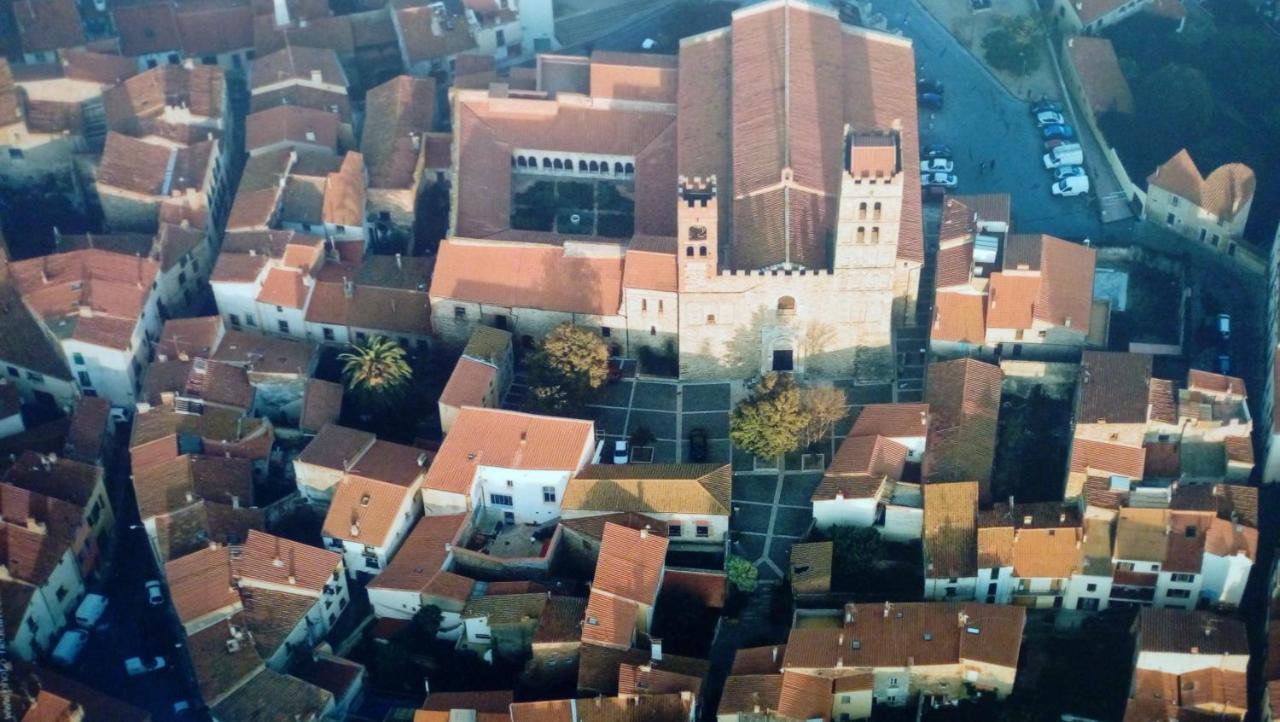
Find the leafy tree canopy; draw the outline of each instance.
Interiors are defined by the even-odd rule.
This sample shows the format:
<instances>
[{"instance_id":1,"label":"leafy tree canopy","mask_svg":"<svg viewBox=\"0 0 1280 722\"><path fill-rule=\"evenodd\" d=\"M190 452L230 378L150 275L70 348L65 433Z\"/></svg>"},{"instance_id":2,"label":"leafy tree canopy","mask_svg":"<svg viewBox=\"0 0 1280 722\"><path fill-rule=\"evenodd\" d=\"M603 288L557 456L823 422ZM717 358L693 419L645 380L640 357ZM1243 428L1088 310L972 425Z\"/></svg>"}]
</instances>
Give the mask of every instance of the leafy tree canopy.
<instances>
[{"instance_id":1,"label":"leafy tree canopy","mask_svg":"<svg viewBox=\"0 0 1280 722\"><path fill-rule=\"evenodd\" d=\"M761 458L774 458L795 450L799 445L801 432L809 423L809 417L802 407L800 391L790 375L770 372L760 379L749 397L741 401L731 414L730 437L735 445Z\"/></svg>"}]
</instances>

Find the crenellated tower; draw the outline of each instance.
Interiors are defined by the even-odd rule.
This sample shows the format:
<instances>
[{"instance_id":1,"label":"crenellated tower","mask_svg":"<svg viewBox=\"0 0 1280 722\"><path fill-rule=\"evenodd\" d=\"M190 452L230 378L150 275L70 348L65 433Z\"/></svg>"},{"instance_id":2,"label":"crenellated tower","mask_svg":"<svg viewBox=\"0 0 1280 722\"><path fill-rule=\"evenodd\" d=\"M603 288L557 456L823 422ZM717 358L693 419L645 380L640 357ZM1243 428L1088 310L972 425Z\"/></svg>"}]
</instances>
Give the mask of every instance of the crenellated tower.
<instances>
[{"instance_id":1,"label":"crenellated tower","mask_svg":"<svg viewBox=\"0 0 1280 722\"><path fill-rule=\"evenodd\" d=\"M680 268L679 289L695 288L701 285L704 280L716 276L718 265L718 217L716 176L712 175L706 178L680 176L678 180L679 201L677 218L678 230L678 251Z\"/></svg>"}]
</instances>

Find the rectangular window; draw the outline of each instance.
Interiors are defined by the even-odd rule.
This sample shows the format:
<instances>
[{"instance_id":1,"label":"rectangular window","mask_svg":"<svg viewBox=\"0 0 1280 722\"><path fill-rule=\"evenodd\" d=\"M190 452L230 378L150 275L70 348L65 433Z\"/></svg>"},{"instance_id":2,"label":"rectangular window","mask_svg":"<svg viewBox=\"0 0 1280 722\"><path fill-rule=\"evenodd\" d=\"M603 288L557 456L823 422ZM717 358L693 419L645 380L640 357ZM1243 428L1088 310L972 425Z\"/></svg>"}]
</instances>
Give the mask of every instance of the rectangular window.
<instances>
[{"instance_id":1,"label":"rectangular window","mask_svg":"<svg viewBox=\"0 0 1280 722\"><path fill-rule=\"evenodd\" d=\"M29 380L34 383L41 384L44 382L44 377L40 374L32 371L28 371L26 375Z\"/></svg>"},{"instance_id":2,"label":"rectangular window","mask_svg":"<svg viewBox=\"0 0 1280 722\"><path fill-rule=\"evenodd\" d=\"M78 371L77 373L78 381L82 387L92 387L92 380L87 371Z\"/></svg>"},{"instance_id":3,"label":"rectangular window","mask_svg":"<svg viewBox=\"0 0 1280 722\"><path fill-rule=\"evenodd\" d=\"M998 583L990 583L988 589L988 595L993 595L997 594L998 588Z\"/></svg>"},{"instance_id":4,"label":"rectangular window","mask_svg":"<svg viewBox=\"0 0 1280 722\"><path fill-rule=\"evenodd\" d=\"M8 154L11 159L21 159L24 157L24 153L22 149L13 147L8 148Z\"/></svg>"},{"instance_id":5,"label":"rectangular window","mask_svg":"<svg viewBox=\"0 0 1280 722\"><path fill-rule=\"evenodd\" d=\"M333 329L328 327L322 327L322 334L324 341L331 341L335 340L335 335Z\"/></svg>"},{"instance_id":6,"label":"rectangular window","mask_svg":"<svg viewBox=\"0 0 1280 722\"><path fill-rule=\"evenodd\" d=\"M681 524L677 523L670 523L668 526L668 536L672 538L676 538L681 537L682 533L682 529Z\"/></svg>"},{"instance_id":7,"label":"rectangular window","mask_svg":"<svg viewBox=\"0 0 1280 722\"><path fill-rule=\"evenodd\" d=\"M1166 223L1169 225L1174 225L1176 219L1174 213L1168 213L1166 219Z\"/></svg>"},{"instance_id":8,"label":"rectangular window","mask_svg":"<svg viewBox=\"0 0 1280 722\"><path fill-rule=\"evenodd\" d=\"M554 503L557 499L555 486L544 486L542 490L544 502Z\"/></svg>"},{"instance_id":9,"label":"rectangular window","mask_svg":"<svg viewBox=\"0 0 1280 722\"><path fill-rule=\"evenodd\" d=\"M1195 580L1195 574L1179 573L1175 573L1171 575L1171 581L1177 583L1193 583Z\"/></svg>"},{"instance_id":10,"label":"rectangular window","mask_svg":"<svg viewBox=\"0 0 1280 722\"><path fill-rule=\"evenodd\" d=\"M277 322L279 332L285 334L289 334L289 323L285 320L282 319Z\"/></svg>"},{"instance_id":11,"label":"rectangular window","mask_svg":"<svg viewBox=\"0 0 1280 722\"><path fill-rule=\"evenodd\" d=\"M7 372L9 376L16 378L20 377L20 373L18 369L12 366L7 366Z\"/></svg>"},{"instance_id":12,"label":"rectangular window","mask_svg":"<svg viewBox=\"0 0 1280 722\"><path fill-rule=\"evenodd\" d=\"M75 352L77 353L73 353L73 362L77 365L85 365L85 359L81 353Z\"/></svg>"},{"instance_id":13,"label":"rectangular window","mask_svg":"<svg viewBox=\"0 0 1280 722\"><path fill-rule=\"evenodd\" d=\"M495 494L490 494L490 503L495 505L508 506L513 506L513 497L509 495L493 493Z\"/></svg>"},{"instance_id":14,"label":"rectangular window","mask_svg":"<svg viewBox=\"0 0 1280 722\"><path fill-rule=\"evenodd\" d=\"M233 327L239 327L241 324L240 318L238 314L228 314L229 321Z\"/></svg>"},{"instance_id":15,"label":"rectangular window","mask_svg":"<svg viewBox=\"0 0 1280 722\"><path fill-rule=\"evenodd\" d=\"M1120 571L1124 571L1131 572L1135 570L1135 566L1133 562L1120 562L1116 564L1116 569Z\"/></svg>"},{"instance_id":16,"label":"rectangular window","mask_svg":"<svg viewBox=\"0 0 1280 722\"><path fill-rule=\"evenodd\" d=\"M1191 593L1190 590L1182 589L1168 589L1165 595L1169 598L1175 598L1182 599L1189 598Z\"/></svg>"},{"instance_id":17,"label":"rectangular window","mask_svg":"<svg viewBox=\"0 0 1280 722\"><path fill-rule=\"evenodd\" d=\"M61 602L66 596L68 592L65 586L60 585L55 594L57 601Z\"/></svg>"},{"instance_id":18,"label":"rectangular window","mask_svg":"<svg viewBox=\"0 0 1280 722\"><path fill-rule=\"evenodd\" d=\"M245 317L246 326L247 325L250 327L256 327L256 320L254 316L250 315Z\"/></svg>"},{"instance_id":19,"label":"rectangular window","mask_svg":"<svg viewBox=\"0 0 1280 722\"><path fill-rule=\"evenodd\" d=\"M1089 583L1086 587L1086 592L1097 592L1097 584L1093 583Z\"/></svg>"},{"instance_id":20,"label":"rectangular window","mask_svg":"<svg viewBox=\"0 0 1280 722\"><path fill-rule=\"evenodd\" d=\"M358 343L364 343L367 339L367 334L363 332L357 331L355 335Z\"/></svg>"},{"instance_id":21,"label":"rectangular window","mask_svg":"<svg viewBox=\"0 0 1280 722\"><path fill-rule=\"evenodd\" d=\"M710 532L709 525L703 524L697 524L695 529L697 538L708 538Z\"/></svg>"}]
</instances>

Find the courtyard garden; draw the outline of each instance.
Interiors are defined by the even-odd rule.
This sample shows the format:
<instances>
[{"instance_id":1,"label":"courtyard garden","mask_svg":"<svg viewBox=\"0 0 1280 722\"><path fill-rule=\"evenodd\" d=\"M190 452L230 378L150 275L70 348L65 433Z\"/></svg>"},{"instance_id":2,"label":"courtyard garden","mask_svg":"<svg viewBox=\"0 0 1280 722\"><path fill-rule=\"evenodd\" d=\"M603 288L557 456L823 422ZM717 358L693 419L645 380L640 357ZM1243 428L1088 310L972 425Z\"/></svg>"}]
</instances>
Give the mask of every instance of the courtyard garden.
<instances>
[{"instance_id":1,"label":"courtyard garden","mask_svg":"<svg viewBox=\"0 0 1280 722\"><path fill-rule=\"evenodd\" d=\"M510 222L513 229L630 239L634 229L634 188L632 182L600 179L573 179L522 178L518 176L514 180Z\"/></svg>"}]
</instances>

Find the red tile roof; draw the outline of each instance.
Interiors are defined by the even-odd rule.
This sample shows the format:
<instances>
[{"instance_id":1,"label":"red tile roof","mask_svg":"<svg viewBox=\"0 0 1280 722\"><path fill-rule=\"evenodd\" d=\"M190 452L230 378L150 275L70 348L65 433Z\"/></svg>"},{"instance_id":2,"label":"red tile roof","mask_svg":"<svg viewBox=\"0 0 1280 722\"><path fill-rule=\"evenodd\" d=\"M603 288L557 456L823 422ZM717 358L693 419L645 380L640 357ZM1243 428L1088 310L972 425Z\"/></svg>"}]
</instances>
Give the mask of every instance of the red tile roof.
<instances>
[{"instance_id":1,"label":"red tile roof","mask_svg":"<svg viewBox=\"0 0 1280 722\"><path fill-rule=\"evenodd\" d=\"M1203 178L1187 150L1183 149L1155 170L1147 179L1149 185L1161 188L1181 197L1224 220L1231 220L1249 206L1255 192L1256 180L1253 170L1241 163L1229 163L1215 169L1207 177Z\"/></svg>"},{"instance_id":2,"label":"red tile roof","mask_svg":"<svg viewBox=\"0 0 1280 722\"><path fill-rule=\"evenodd\" d=\"M182 624L189 624L222 610L231 609L238 610L242 605L240 596L234 585L235 572L232 564L231 553L228 547L202 549L165 563L165 574L170 598Z\"/></svg>"},{"instance_id":3,"label":"red tile roof","mask_svg":"<svg viewBox=\"0 0 1280 722\"><path fill-rule=\"evenodd\" d=\"M662 575L668 540L661 536L608 523L605 528L592 588L594 598L597 592L651 606L656 599Z\"/></svg>"},{"instance_id":4,"label":"red tile roof","mask_svg":"<svg viewBox=\"0 0 1280 722\"><path fill-rule=\"evenodd\" d=\"M339 116L335 113L298 106L289 105L275 107L250 114L246 121L246 150L252 150L281 142L306 143L320 146L336 152L338 144L338 134Z\"/></svg>"},{"instance_id":5,"label":"red tile roof","mask_svg":"<svg viewBox=\"0 0 1280 722\"><path fill-rule=\"evenodd\" d=\"M1135 108L1133 96L1119 64L1113 45L1109 39L1080 35L1067 39L1068 58L1079 79L1090 109L1097 117L1108 112L1133 113Z\"/></svg>"},{"instance_id":6,"label":"red tile roof","mask_svg":"<svg viewBox=\"0 0 1280 722\"><path fill-rule=\"evenodd\" d=\"M1073 439L1070 463L1070 472L1082 473L1092 470L1099 473L1121 475L1137 480L1144 478L1146 448L1127 446L1122 444L1077 437Z\"/></svg>"},{"instance_id":7,"label":"red tile roof","mask_svg":"<svg viewBox=\"0 0 1280 722\"><path fill-rule=\"evenodd\" d=\"M369 585L369 589L382 589L419 591L429 588L440 574L450 554L448 546L458 543L467 523L468 514L424 516L416 524L389 564ZM468 595L464 593L458 601L465 601Z\"/></svg>"},{"instance_id":8,"label":"red tile roof","mask_svg":"<svg viewBox=\"0 0 1280 722\"><path fill-rule=\"evenodd\" d=\"M594 438L594 424L589 421L548 417L500 410L469 407L462 409L427 473L425 484L427 488L463 494L469 493L478 465L533 470L553 469L575 471L588 459Z\"/></svg>"},{"instance_id":9,"label":"red tile roof","mask_svg":"<svg viewBox=\"0 0 1280 722\"><path fill-rule=\"evenodd\" d=\"M958 481L975 480L979 482L984 500L987 496L995 450L1002 377L999 367L970 359L933 363L929 366L926 399L930 409L930 422L923 471L925 481Z\"/></svg>"},{"instance_id":10,"label":"red tile roof","mask_svg":"<svg viewBox=\"0 0 1280 722\"><path fill-rule=\"evenodd\" d=\"M460 408L465 405L470 406L482 406L485 398L492 389L496 378L497 370L493 365L465 357L460 358L439 398L439 403Z\"/></svg>"},{"instance_id":11,"label":"red tile roof","mask_svg":"<svg viewBox=\"0 0 1280 722\"><path fill-rule=\"evenodd\" d=\"M163 52L177 51L181 49L181 40L172 2L161 1L121 5L113 4L110 12L119 36L122 52L128 57Z\"/></svg>"},{"instance_id":12,"label":"red tile roof","mask_svg":"<svg viewBox=\"0 0 1280 722\"><path fill-rule=\"evenodd\" d=\"M257 531L251 530L243 544L233 548L232 566L237 576L245 580L268 583L289 589L307 590L320 594L342 565L342 556L335 552Z\"/></svg>"},{"instance_id":13,"label":"red tile roof","mask_svg":"<svg viewBox=\"0 0 1280 722\"><path fill-rule=\"evenodd\" d=\"M987 321L986 308L986 297L980 294L960 292L939 291L936 296L933 322L929 339L976 345L985 343Z\"/></svg>"},{"instance_id":14,"label":"red tile roof","mask_svg":"<svg viewBox=\"0 0 1280 722\"><path fill-rule=\"evenodd\" d=\"M1151 381L1152 357L1144 354L1111 352L1085 351L1082 357L1076 417L1078 423L1144 423L1148 420L1149 386Z\"/></svg>"},{"instance_id":15,"label":"red tile roof","mask_svg":"<svg viewBox=\"0 0 1280 722\"><path fill-rule=\"evenodd\" d=\"M483 243L464 242L450 239L442 242L431 283L430 296L501 306L611 316L619 313L624 263L622 257L569 256L563 248L555 245ZM576 278L581 282L569 284L561 282L565 278Z\"/></svg>"},{"instance_id":16,"label":"red tile roof","mask_svg":"<svg viewBox=\"0 0 1280 722\"><path fill-rule=\"evenodd\" d=\"M83 45L86 39L75 0L15 0L12 9L23 53L51 51Z\"/></svg>"},{"instance_id":17,"label":"red tile roof","mask_svg":"<svg viewBox=\"0 0 1280 722\"><path fill-rule=\"evenodd\" d=\"M366 97L366 121L360 148L368 165L370 186L376 188L407 188L411 185L420 153L415 137L419 138L434 127L436 93L434 81L430 78L417 78L402 74L370 90Z\"/></svg>"}]
</instances>

